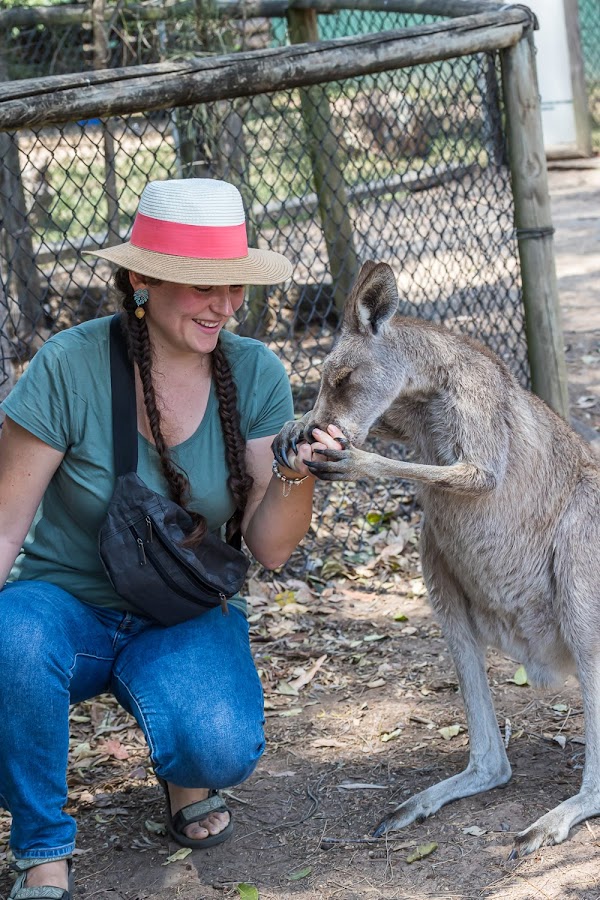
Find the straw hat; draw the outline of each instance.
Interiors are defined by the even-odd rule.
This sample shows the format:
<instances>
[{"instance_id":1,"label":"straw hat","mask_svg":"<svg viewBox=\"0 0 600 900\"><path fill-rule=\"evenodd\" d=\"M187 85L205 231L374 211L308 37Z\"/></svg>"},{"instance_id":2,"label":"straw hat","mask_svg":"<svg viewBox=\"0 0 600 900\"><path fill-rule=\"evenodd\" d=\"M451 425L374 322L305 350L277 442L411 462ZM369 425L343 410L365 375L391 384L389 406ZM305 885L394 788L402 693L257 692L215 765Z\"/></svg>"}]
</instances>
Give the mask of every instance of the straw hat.
<instances>
[{"instance_id":1,"label":"straw hat","mask_svg":"<svg viewBox=\"0 0 600 900\"><path fill-rule=\"evenodd\" d=\"M291 277L292 265L282 254L267 250L248 248L244 209L241 195L236 187L226 182L212 179L169 180L149 182L143 191L129 241L98 251L86 251L91 255L102 258L140 274L177 283L197 285L274 284Z\"/></svg>"}]
</instances>

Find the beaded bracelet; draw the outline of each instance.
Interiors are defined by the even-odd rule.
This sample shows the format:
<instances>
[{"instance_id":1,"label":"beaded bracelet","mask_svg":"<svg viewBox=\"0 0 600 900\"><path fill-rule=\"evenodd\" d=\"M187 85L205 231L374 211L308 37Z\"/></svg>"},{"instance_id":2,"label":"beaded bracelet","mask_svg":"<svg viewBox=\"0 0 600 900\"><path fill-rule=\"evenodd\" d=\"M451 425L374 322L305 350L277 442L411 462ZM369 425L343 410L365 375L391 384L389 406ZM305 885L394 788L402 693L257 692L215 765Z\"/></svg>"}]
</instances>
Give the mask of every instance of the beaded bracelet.
<instances>
[{"instance_id":1,"label":"beaded bracelet","mask_svg":"<svg viewBox=\"0 0 600 900\"><path fill-rule=\"evenodd\" d=\"M283 484L282 492L284 497L288 496L293 485L298 485L305 481L310 476L306 475L298 478L289 478L280 471L277 461L274 458L272 465L272 472Z\"/></svg>"}]
</instances>

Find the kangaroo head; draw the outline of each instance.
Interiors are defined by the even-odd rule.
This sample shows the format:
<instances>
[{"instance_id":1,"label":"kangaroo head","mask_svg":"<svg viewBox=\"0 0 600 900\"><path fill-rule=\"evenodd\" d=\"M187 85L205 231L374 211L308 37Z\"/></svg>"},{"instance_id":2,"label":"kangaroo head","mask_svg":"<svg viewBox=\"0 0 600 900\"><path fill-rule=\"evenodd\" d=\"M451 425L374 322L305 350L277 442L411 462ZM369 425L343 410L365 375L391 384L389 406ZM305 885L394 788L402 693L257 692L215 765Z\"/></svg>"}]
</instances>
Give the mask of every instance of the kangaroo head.
<instances>
[{"instance_id":1,"label":"kangaroo head","mask_svg":"<svg viewBox=\"0 0 600 900\"><path fill-rule=\"evenodd\" d=\"M358 278L346 303L339 337L333 349L324 361L321 385L312 417L322 428L329 423L336 424L353 443L360 444L365 439L369 429L391 404L398 394L399 376L397 361L391 359L395 330L390 323L397 310L399 300L396 282L391 268L386 264L369 261L362 266Z\"/></svg>"}]
</instances>

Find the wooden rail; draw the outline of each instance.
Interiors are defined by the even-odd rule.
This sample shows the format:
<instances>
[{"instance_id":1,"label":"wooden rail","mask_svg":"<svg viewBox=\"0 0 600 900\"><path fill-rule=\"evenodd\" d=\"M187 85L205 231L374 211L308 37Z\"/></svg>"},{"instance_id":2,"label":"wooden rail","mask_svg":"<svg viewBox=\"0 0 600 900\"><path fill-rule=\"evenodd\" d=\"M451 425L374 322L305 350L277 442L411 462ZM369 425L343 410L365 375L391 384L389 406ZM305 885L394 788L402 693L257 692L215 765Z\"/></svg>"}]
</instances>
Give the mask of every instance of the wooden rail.
<instances>
[{"instance_id":1,"label":"wooden rail","mask_svg":"<svg viewBox=\"0 0 600 900\"><path fill-rule=\"evenodd\" d=\"M374 34L278 48L199 58L184 62L165 62L157 64L16 81L3 86L0 102L0 131L72 122L88 118L116 116L247 96L327 82L514 46L531 26L532 16L526 8L517 7L426 25Z\"/></svg>"},{"instance_id":2,"label":"wooden rail","mask_svg":"<svg viewBox=\"0 0 600 900\"><path fill-rule=\"evenodd\" d=\"M313 9L319 13L330 13L347 10L429 15L454 18L506 9L507 4L490 0L217 0L214 4L215 14L230 18L283 17L292 9ZM89 5L75 4L61 7L17 7L0 11L0 30L16 27L30 27L41 24L50 26L92 24L92 12ZM116 16L149 22L180 18L195 12L195 0L180 0L174 3L155 6L132 4L117 8L113 6L107 7L105 14L106 21L111 21Z\"/></svg>"}]
</instances>

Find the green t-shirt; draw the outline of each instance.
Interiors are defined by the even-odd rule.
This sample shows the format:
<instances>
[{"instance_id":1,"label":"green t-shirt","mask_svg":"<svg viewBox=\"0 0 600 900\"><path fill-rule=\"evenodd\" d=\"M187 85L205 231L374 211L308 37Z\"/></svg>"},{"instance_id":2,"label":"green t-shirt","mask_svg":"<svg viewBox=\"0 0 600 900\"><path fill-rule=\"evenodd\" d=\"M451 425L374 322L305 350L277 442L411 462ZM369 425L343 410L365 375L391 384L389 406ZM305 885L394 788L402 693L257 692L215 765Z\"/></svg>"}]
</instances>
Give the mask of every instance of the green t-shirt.
<instances>
[{"instance_id":1,"label":"green t-shirt","mask_svg":"<svg viewBox=\"0 0 600 900\"><path fill-rule=\"evenodd\" d=\"M8 580L45 580L63 588L81 600L94 605L127 610L129 605L114 592L99 559L97 539L114 487L109 340L110 316L85 323L52 336L40 349L1 407L6 414L14 421L57 450L66 454L48 487ZM247 441L277 433L285 422L294 417L289 381L280 359L260 342L223 331L220 338L237 387L242 433ZM191 498L189 506L205 515L210 531L218 531L234 511L234 501L227 486L228 470L216 395L212 384L206 411L195 434L171 450L172 459L182 467L190 480ZM156 449L142 435L138 435L138 475L152 489L168 497L168 488L162 474ZM245 602L239 597L232 602L243 610Z\"/></svg>"}]
</instances>

